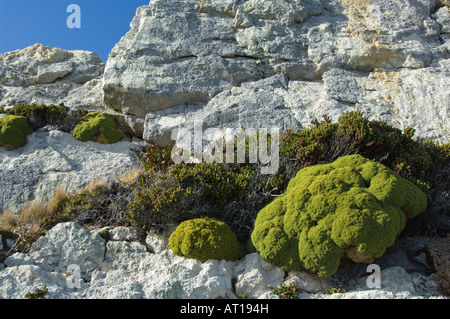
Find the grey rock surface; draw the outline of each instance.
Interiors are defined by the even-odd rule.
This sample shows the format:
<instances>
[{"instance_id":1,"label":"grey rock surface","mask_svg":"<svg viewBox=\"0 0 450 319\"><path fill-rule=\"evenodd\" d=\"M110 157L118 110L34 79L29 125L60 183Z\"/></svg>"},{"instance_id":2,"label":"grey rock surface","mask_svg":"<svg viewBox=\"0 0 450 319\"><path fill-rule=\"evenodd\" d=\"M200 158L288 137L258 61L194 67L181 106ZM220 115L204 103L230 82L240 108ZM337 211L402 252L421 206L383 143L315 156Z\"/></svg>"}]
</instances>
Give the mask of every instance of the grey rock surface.
<instances>
[{"instance_id":1,"label":"grey rock surface","mask_svg":"<svg viewBox=\"0 0 450 319\"><path fill-rule=\"evenodd\" d=\"M46 271L55 271L62 272L67 271L68 266L75 264L79 266L82 274L89 274L99 268L104 258L105 250L105 244L104 239L97 234L81 227L75 223L60 223L53 228L44 236L34 242L28 255L34 260L34 264L39 266Z\"/></svg>"},{"instance_id":2,"label":"grey rock surface","mask_svg":"<svg viewBox=\"0 0 450 319\"><path fill-rule=\"evenodd\" d=\"M277 124L281 129L307 126L311 120L326 114L335 119L346 111L360 109L371 118L384 120L402 129L410 125L417 130L415 136L448 141L450 134L448 117L450 105L448 33L448 6L435 6L435 1L425 0L404 3L385 0L312 0L298 1L252 0L238 1L156 0L138 9L130 30L113 49L106 65L103 79L104 103L119 112L144 118L144 138L164 144L174 127L191 125L196 120L201 120L208 125L222 127L243 125L254 128ZM277 88L274 84L262 85L262 80L282 79Z\"/></svg>"},{"instance_id":3,"label":"grey rock surface","mask_svg":"<svg viewBox=\"0 0 450 319\"><path fill-rule=\"evenodd\" d=\"M77 140L70 134L56 130L47 132L36 132L27 137L27 145L14 151L7 151L0 147L0 183L1 187L0 200L0 211L8 207L17 210L26 203L36 199L45 202L50 199L59 187L71 192L77 191L86 186L89 182L102 179L111 182L116 180L123 174L140 163L130 148L138 148L138 145L124 141L106 145L94 142L81 142Z\"/></svg>"},{"instance_id":4,"label":"grey rock surface","mask_svg":"<svg viewBox=\"0 0 450 319\"><path fill-rule=\"evenodd\" d=\"M36 44L29 47L0 55L0 106L8 107L16 103L33 103L56 104L64 103L73 109L82 108L96 110L103 109L101 86L96 86L103 73L105 65L98 55L92 52L76 50L72 51L46 46L42 44Z\"/></svg>"},{"instance_id":5,"label":"grey rock surface","mask_svg":"<svg viewBox=\"0 0 450 319\"><path fill-rule=\"evenodd\" d=\"M47 287L48 292L45 298L54 299L174 299L193 299L236 298L244 295L248 297L263 299L276 299L281 297L273 293L269 287L277 287L282 283L286 285L292 283L303 292L298 295L303 299L320 299L329 298L358 299L445 298L437 292L437 284L432 277L417 273L408 273L402 267L394 266L380 270L380 288L370 288L367 283L372 280L367 276L354 276L353 284L344 286L348 290L344 293L327 294L329 288L339 288L332 278L324 279L302 271L292 271L287 274L280 269L266 262L256 253L249 254L236 262L209 260L203 263L197 260L176 255L170 250L162 249L156 253L149 252L144 245L136 241L104 241L99 235L99 230L88 230L74 223L61 223L52 228L48 233L33 244L30 253L16 253L8 257L0 266L0 298L9 299L25 298L26 294ZM168 236L164 231L159 234L153 233L151 237L161 236L162 242ZM76 271L70 265L79 266L80 275Z\"/></svg>"}]
</instances>

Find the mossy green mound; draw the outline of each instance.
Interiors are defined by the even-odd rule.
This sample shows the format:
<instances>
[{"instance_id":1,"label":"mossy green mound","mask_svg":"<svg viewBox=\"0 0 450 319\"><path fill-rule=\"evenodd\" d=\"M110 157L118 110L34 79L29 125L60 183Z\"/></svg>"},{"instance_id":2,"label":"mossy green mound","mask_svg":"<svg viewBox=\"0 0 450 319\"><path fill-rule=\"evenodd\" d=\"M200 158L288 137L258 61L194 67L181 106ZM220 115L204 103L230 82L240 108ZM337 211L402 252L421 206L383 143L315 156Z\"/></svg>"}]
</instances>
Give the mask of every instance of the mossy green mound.
<instances>
[{"instance_id":1,"label":"mossy green mound","mask_svg":"<svg viewBox=\"0 0 450 319\"><path fill-rule=\"evenodd\" d=\"M210 259L224 260L231 261L235 261L243 256L243 248L239 243L236 236L227 224L214 218L198 218L185 221L181 223L170 237L168 248L172 250L175 254L197 259L203 262Z\"/></svg>"},{"instance_id":2,"label":"mossy green mound","mask_svg":"<svg viewBox=\"0 0 450 319\"><path fill-rule=\"evenodd\" d=\"M300 170L290 182L284 196L278 198L264 208L258 213L251 237L252 243L263 259L278 266L284 270L305 269L324 277L330 276L337 271L342 256L346 255L356 262L369 262L383 255L387 247L393 245L397 235L404 227L406 218L412 217L425 210L427 203L426 195L415 185L383 165L358 155L343 156L333 163L310 166Z\"/></svg>"},{"instance_id":3,"label":"mossy green mound","mask_svg":"<svg viewBox=\"0 0 450 319\"><path fill-rule=\"evenodd\" d=\"M26 136L32 133L32 131L28 124L28 121L26 117L11 115L4 117L0 118L0 146L4 147L5 149L10 150L16 149L25 145L26 143Z\"/></svg>"},{"instance_id":4,"label":"mossy green mound","mask_svg":"<svg viewBox=\"0 0 450 319\"><path fill-rule=\"evenodd\" d=\"M104 144L110 144L115 143L122 139L125 135L123 131L115 128L116 124L113 118L107 114L96 112L92 112L84 116L76 126L73 132L73 136L78 140L85 142L90 140Z\"/></svg>"}]
</instances>

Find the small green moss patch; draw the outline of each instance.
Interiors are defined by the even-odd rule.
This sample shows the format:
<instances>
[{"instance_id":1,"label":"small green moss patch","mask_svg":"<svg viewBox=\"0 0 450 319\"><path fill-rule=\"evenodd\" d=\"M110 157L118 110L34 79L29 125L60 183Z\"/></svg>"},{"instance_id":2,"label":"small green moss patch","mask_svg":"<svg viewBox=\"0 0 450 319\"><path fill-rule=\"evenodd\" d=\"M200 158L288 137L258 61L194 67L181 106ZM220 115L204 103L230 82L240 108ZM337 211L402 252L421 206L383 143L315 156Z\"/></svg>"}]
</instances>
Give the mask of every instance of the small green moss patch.
<instances>
[{"instance_id":1,"label":"small green moss patch","mask_svg":"<svg viewBox=\"0 0 450 319\"><path fill-rule=\"evenodd\" d=\"M203 262L211 259L235 261L243 256L243 248L239 243L236 236L227 224L214 218L198 218L185 221L180 224L175 231L169 238L169 247L175 254L191 258L195 258Z\"/></svg>"},{"instance_id":2,"label":"small green moss patch","mask_svg":"<svg viewBox=\"0 0 450 319\"><path fill-rule=\"evenodd\" d=\"M32 131L28 124L28 121L26 117L11 115L4 117L0 118L0 146L1 146L8 150L13 150L23 146L26 144L26 136L32 133Z\"/></svg>"},{"instance_id":3,"label":"small green moss patch","mask_svg":"<svg viewBox=\"0 0 450 319\"><path fill-rule=\"evenodd\" d=\"M125 135L123 131L119 129L116 129L116 124L114 120L110 115L102 113L96 112L92 112L84 116L76 126L73 131L73 135L76 139L84 142L88 141L92 141L97 142L104 144L110 144L115 143L122 139Z\"/></svg>"}]
</instances>

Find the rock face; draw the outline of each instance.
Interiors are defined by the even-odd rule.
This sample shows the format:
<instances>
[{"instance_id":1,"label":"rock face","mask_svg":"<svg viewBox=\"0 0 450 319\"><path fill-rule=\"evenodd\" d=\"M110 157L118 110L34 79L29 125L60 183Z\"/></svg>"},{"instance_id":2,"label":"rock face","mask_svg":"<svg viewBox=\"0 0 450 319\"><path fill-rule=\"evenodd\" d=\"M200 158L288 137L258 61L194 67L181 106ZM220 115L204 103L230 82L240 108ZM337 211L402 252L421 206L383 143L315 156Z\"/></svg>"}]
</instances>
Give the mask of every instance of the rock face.
<instances>
[{"instance_id":1,"label":"rock face","mask_svg":"<svg viewBox=\"0 0 450 319\"><path fill-rule=\"evenodd\" d=\"M0 106L6 107L15 103L32 103L57 104L62 103L72 108L98 109L103 108L102 99L101 78L104 68L104 64L97 54L86 51L69 51L40 44L36 44L22 50L18 50L0 55Z\"/></svg>"},{"instance_id":2,"label":"rock face","mask_svg":"<svg viewBox=\"0 0 450 319\"><path fill-rule=\"evenodd\" d=\"M329 288L336 288L330 280L321 279L314 275L304 272L291 272L287 274L275 266L267 263L256 253L249 254L237 262L210 260L203 263L197 260L179 256L164 248L154 254L143 244L136 241L116 240L105 241L99 234L99 230L90 231L73 222L58 224L33 244L28 254L16 253L8 257L0 267L0 298L11 299L25 298L26 293L47 287L48 291L46 298L53 299L69 298L74 299L140 299L144 298L161 299L201 299L228 298L235 299L238 295L256 298L279 298L267 286L276 288L281 283L293 283L303 291L298 297L306 299L327 298L431 298L440 296L431 288L437 284L429 278L417 273L409 274L401 267L395 266L381 270L381 289L371 289L367 287L367 277L360 277L346 292L329 295L325 293ZM134 230L119 228L116 232L131 234ZM167 238L167 234L163 232L161 239Z\"/></svg>"},{"instance_id":3,"label":"rock face","mask_svg":"<svg viewBox=\"0 0 450 319\"><path fill-rule=\"evenodd\" d=\"M113 49L106 64L103 80L104 100L106 105L120 112L145 119L144 138L164 143L176 125L189 125L194 120L201 120L210 126L229 127L245 126L253 128L277 126L281 129L307 126L311 120L327 114L334 120L345 111L359 108L373 118L379 118L403 128L410 126L415 127L417 136L443 140L449 140L450 130L448 120L450 93L449 14L444 3L431 0L408 1L368 0L281 0L208 0L152 0L149 5L138 8L130 30Z\"/></svg>"},{"instance_id":4,"label":"rock face","mask_svg":"<svg viewBox=\"0 0 450 319\"><path fill-rule=\"evenodd\" d=\"M70 134L59 131L42 131L34 133L27 138L27 144L15 151L6 151L0 147L0 183L1 187L0 202L0 211L10 206L15 210L19 208L24 204L35 199L39 199L44 202L48 200L60 186L69 191L76 191L82 188L92 181L104 179L110 182L117 180L120 176L138 164L138 160L130 148L138 148L138 145L124 141L113 144L104 145L96 142L81 142L74 139Z\"/></svg>"},{"instance_id":5,"label":"rock face","mask_svg":"<svg viewBox=\"0 0 450 319\"><path fill-rule=\"evenodd\" d=\"M450 141L449 111L450 105L450 20L448 2L431 0L406 1L372 0L152 0L149 5L138 8L130 30L112 50L106 65L94 53L82 51L67 51L38 44L25 49L2 54L0 58L0 106L8 106L15 102L62 103L74 109L100 110L116 115L127 134L164 144L170 141L172 131L179 126L191 127L195 121L204 122L204 128L303 128L326 113L334 121L346 111L360 109L372 119L381 119L402 129L408 126L416 128L416 136L444 141Z\"/></svg>"},{"instance_id":6,"label":"rock face","mask_svg":"<svg viewBox=\"0 0 450 319\"><path fill-rule=\"evenodd\" d=\"M427 250L434 267L437 272L435 276L438 284L438 288L447 295L450 295L450 234L448 234L446 238L442 238L437 240L433 242L427 246Z\"/></svg>"}]
</instances>

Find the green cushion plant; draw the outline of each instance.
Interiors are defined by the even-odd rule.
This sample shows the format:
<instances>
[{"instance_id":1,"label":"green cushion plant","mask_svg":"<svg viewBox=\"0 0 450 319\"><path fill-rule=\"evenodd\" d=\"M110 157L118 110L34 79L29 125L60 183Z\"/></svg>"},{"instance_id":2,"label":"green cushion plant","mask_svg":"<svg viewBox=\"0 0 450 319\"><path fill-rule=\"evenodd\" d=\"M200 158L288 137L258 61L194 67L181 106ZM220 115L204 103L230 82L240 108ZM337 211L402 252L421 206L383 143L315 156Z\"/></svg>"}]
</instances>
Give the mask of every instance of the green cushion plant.
<instances>
[{"instance_id":1,"label":"green cushion plant","mask_svg":"<svg viewBox=\"0 0 450 319\"><path fill-rule=\"evenodd\" d=\"M8 116L0 118L0 146L1 146L8 150L13 150L23 146L26 144L26 136L32 133L32 131L28 124L28 121L26 117L12 115L8 115Z\"/></svg>"},{"instance_id":2,"label":"green cushion plant","mask_svg":"<svg viewBox=\"0 0 450 319\"><path fill-rule=\"evenodd\" d=\"M182 222L172 234L169 239L169 244L168 248L172 250L175 254L191 258L195 258L203 262L211 259L235 261L243 256L243 248L239 243L236 236L227 224L214 218L197 218Z\"/></svg>"},{"instance_id":3,"label":"green cushion plant","mask_svg":"<svg viewBox=\"0 0 450 319\"><path fill-rule=\"evenodd\" d=\"M76 126L73 131L73 135L76 139L84 142L89 141L93 141L98 142L104 144L110 144L115 143L122 139L125 135L123 131L115 128L116 124L114 120L110 115L103 113L95 112L91 112L84 116Z\"/></svg>"},{"instance_id":4,"label":"green cushion plant","mask_svg":"<svg viewBox=\"0 0 450 319\"><path fill-rule=\"evenodd\" d=\"M276 265L287 271L295 269L305 269L324 277L330 276L337 271L342 256L346 255L356 262L371 262L375 258L381 257L389 246L393 245L397 235L405 226L406 218L412 217L424 211L427 205L427 197L417 186L383 165L358 155L348 155L330 163L314 165L301 169L289 183L285 195L276 199L258 213L251 237L252 243L263 259Z\"/></svg>"}]
</instances>

